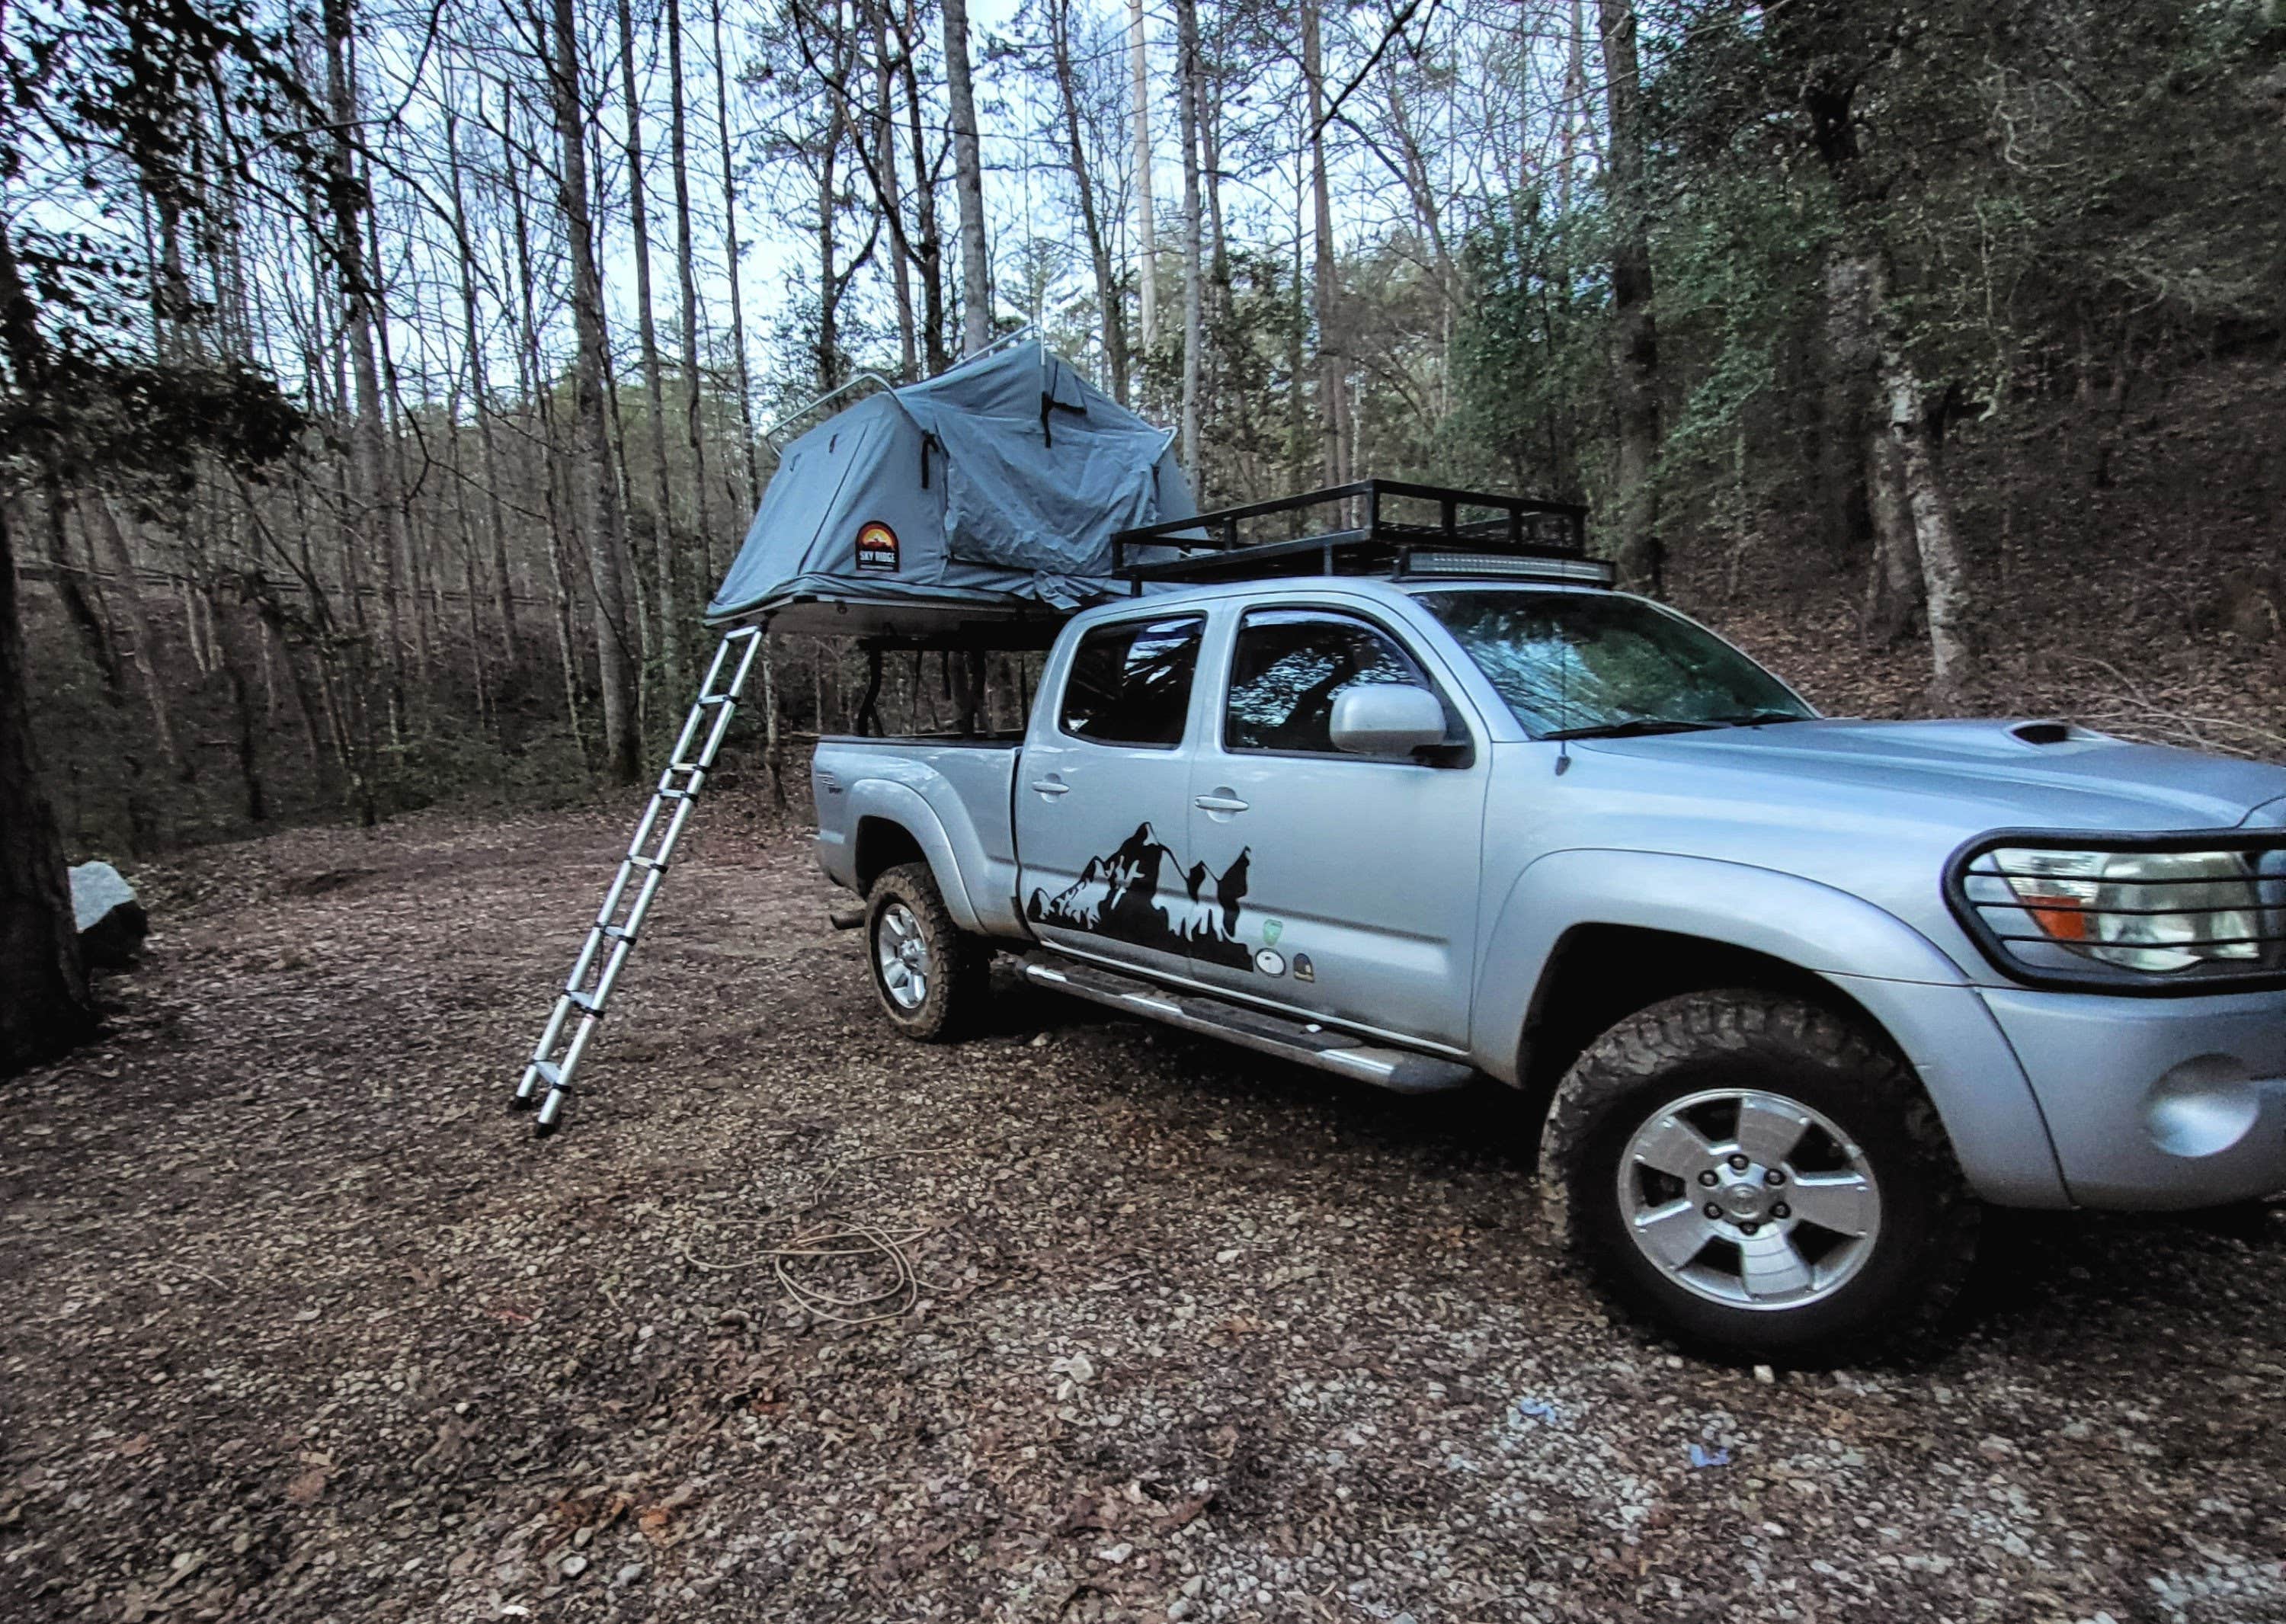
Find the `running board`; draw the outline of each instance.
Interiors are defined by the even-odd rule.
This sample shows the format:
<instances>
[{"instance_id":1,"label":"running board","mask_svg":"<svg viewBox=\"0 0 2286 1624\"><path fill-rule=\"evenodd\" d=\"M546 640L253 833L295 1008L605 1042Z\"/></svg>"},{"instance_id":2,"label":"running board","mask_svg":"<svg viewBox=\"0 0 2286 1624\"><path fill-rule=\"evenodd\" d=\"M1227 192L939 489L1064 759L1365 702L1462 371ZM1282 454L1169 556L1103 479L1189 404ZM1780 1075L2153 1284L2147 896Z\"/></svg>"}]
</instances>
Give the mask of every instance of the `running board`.
<instances>
[{"instance_id":1,"label":"running board","mask_svg":"<svg viewBox=\"0 0 2286 1624\"><path fill-rule=\"evenodd\" d=\"M1394 1047L1376 1046L1347 1033L1163 987L1142 979L1036 952L1021 960L1021 973L1029 981L1113 1008L1398 1092L1414 1094L1443 1092L1467 1086L1478 1074L1467 1065Z\"/></svg>"}]
</instances>

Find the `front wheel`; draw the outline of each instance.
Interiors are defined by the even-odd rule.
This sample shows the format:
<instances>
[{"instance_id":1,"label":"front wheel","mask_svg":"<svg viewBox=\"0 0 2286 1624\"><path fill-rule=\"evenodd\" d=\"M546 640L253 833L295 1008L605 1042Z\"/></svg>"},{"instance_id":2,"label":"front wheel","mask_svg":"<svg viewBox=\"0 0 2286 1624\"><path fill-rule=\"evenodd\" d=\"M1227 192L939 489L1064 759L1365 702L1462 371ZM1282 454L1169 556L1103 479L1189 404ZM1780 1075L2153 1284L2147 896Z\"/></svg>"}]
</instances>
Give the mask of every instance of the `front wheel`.
<instances>
[{"instance_id":1,"label":"front wheel","mask_svg":"<svg viewBox=\"0 0 2286 1624\"><path fill-rule=\"evenodd\" d=\"M1933 1109L1904 1062L1833 1013L1800 1001L1744 989L1675 997L1631 1015L1588 1047L1559 1085L1542 1140L1542 1177L1565 1249L1620 1306L1702 1352L1821 1365L1904 1348L1935 1327L1961 1285L1974 1254L1978 1214Z\"/></svg>"},{"instance_id":2,"label":"front wheel","mask_svg":"<svg viewBox=\"0 0 2286 1624\"><path fill-rule=\"evenodd\" d=\"M950 1041L972 1023L987 993L989 953L977 939L960 930L945 905L926 863L911 863L889 869L877 878L868 895L865 930L871 977L881 1008L902 1034L919 1042Z\"/></svg>"}]
</instances>

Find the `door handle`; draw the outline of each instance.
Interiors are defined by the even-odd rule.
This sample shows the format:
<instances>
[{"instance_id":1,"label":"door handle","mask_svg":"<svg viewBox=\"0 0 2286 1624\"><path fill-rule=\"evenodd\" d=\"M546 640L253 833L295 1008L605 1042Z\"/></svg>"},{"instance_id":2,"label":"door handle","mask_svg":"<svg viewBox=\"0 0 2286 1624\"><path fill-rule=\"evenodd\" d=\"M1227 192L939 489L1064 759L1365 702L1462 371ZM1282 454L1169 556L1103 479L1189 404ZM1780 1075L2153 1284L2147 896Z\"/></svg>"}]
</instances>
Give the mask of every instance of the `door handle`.
<instances>
[{"instance_id":1,"label":"door handle","mask_svg":"<svg viewBox=\"0 0 2286 1624\"><path fill-rule=\"evenodd\" d=\"M1036 792L1049 798L1058 797L1070 792L1071 786L1053 777L1033 781L1030 786Z\"/></svg>"},{"instance_id":2,"label":"door handle","mask_svg":"<svg viewBox=\"0 0 2286 1624\"><path fill-rule=\"evenodd\" d=\"M1250 803L1226 791L1215 793L1200 795L1194 799L1194 806L1202 810L1230 814L1239 813L1249 809Z\"/></svg>"}]
</instances>

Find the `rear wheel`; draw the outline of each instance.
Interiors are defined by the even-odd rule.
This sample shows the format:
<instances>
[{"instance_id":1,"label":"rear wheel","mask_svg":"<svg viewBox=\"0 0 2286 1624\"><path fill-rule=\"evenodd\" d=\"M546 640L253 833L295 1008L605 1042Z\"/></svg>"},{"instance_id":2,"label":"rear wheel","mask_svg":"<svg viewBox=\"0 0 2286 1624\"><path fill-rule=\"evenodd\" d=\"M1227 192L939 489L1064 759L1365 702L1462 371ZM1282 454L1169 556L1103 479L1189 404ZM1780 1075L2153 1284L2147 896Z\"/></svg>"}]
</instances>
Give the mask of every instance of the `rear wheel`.
<instances>
[{"instance_id":1,"label":"rear wheel","mask_svg":"<svg viewBox=\"0 0 2286 1624\"><path fill-rule=\"evenodd\" d=\"M1542 1142L1542 1171L1566 1249L1621 1306L1692 1347L1713 1354L1824 1364L1902 1348L1934 1328L1959 1289L1973 1255L1978 1214L1932 1108L1903 1061L1837 1016L1801 1001L1737 989L1694 994L1654 1005L1624 1021L1589 1046L1560 1084Z\"/></svg>"},{"instance_id":2,"label":"rear wheel","mask_svg":"<svg viewBox=\"0 0 2286 1624\"><path fill-rule=\"evenodd\" d=\"M877 878L869 895L865 926L869 963L877 996L885 1013L903 1034L918 1041L946 1041L957 1037L972 1022L987 993L989 951L953 921L926 862L892 867Z\"/></svg>"}]
</instances>

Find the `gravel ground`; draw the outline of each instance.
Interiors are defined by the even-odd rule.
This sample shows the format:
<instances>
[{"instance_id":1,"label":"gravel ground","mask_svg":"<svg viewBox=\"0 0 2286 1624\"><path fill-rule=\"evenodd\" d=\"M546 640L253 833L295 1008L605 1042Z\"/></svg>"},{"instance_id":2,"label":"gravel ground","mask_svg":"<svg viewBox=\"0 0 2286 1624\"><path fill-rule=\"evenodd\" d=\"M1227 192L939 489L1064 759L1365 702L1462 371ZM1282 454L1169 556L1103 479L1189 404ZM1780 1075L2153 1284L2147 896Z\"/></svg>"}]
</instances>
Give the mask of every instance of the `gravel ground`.
<instances>
[{"instance_id":1,"label":"gravel ground","mask_svg":"<svg viewBox=\"0 0 2286 1624\"><path fill-rule=\"evenodd\" d=\"M308 830L203 853L145 876L159 923L149 965L111 988L121 1013L104 1045L0 1090L0 1619L1249 1620L2286 1620L2285 1223L2275 1209L2200 1225L2071 1218L2003 1224L1960 1344L1935 1365L1811 1376L1690 1364L1632 1338L1551 1263L1536 1226L1526 1130L1504 1092L1391 1099L1002 983L994 1030L957 1049L903 1044L874 1014L855 937L831 932L805 842L718 801L686 845L567 1132L543 1145L500 1108L625 831L619 811L519 817L428 814L374 833Z\"/></svg>"}]
</instances>

